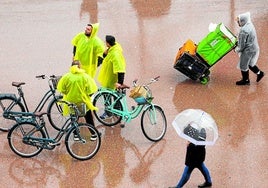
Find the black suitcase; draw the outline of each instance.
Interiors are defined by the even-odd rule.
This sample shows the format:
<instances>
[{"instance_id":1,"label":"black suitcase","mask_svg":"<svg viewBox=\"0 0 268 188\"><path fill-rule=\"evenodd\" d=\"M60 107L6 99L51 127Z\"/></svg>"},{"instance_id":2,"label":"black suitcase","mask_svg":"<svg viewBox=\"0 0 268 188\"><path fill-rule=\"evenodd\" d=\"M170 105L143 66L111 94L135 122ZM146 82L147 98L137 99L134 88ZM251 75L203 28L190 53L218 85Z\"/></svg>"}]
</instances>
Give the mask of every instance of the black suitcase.
<instances>
[{"instance_id":1,"label":"black suitcase","mask_svg":"<svg viewBox=\"0 0 268 188\"><path fill-rule=\"evenodd\" d=\"M195 55L192 55L186 52L185 51L179 59L178 59L174 65L174 68L182 73L193 80L198 80L199 78L202 83L202 79L207 78L210 73L209 69L209 65L207 65L207 63ZM207 79L206 81L208 81Z\"/></svg>"}]
</instances>

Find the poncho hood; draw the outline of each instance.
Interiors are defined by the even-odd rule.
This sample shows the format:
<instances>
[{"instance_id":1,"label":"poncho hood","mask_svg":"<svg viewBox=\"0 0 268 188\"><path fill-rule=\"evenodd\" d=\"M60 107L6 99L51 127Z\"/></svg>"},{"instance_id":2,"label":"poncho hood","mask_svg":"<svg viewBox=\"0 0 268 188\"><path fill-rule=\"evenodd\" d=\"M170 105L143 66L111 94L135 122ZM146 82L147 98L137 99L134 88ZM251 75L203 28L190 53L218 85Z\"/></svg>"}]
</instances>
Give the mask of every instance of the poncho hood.
<instances>
[{"instance_id":1,"label":"poncho hood","mask_svg":"<svg viewBox=\"0 0 268 188\"><path fill-rule=\"evenodd\" d=\"M72 65L74 66L71 66L69 70L70 70L70 72L74 74L85 73L85 70L81 69L76 65Z\"/></svg>"},{"instance_id":2,"label":"poncho hood","mask_svg":"<svg viewBox=\"0 0 268 188\"><path fill-rule=\"evenodd\" d=\"M92 25L92 31L90 37L90 38L94 38L96 35L97 37L97 35L99 28L99 23L90 24Z\"/></svg>"},{"instance_id":3,"label":"poncho hood","mask_svg":"<svg viewBox=\"0 0 268 188\"><path fill-rule=\"evenodd\" d=\"M240 23L240 27L242 27L248 23L252 22L251 21L250 14L250 12L248 12L238 15L238 19Z\"/></svg>"}]
</instances>

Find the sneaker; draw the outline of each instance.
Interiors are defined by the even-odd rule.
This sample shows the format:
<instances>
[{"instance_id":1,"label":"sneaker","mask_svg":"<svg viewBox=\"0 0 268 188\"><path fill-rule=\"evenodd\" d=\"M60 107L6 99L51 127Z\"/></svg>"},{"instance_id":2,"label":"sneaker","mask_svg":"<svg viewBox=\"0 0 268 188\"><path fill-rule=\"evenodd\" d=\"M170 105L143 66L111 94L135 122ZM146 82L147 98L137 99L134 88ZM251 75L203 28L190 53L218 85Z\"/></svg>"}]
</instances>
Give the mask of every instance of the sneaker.
<instances>
[{"instance_id":1,"label":"sneaker","mask_svg":"<svg viewBox=\"0 0 268 188\"><path fill-rule=\"evenodd\" d=\"M90 140L93 141L97 140L97 134L92 134ZM101 133L99 133L99 134L101 138Z\"/></svg>"},{"instance_id":2,"label":"sneaker","mask_svg":"<svg viewBox=\"0 0 268 188\"><path fill-rule=\"evenodd\" d=\"M104 119L109 118L108 114L105 112L99 117L102 119Z\"/></svg>"},{"instance_id":3,"label":"sneaker","mask_svg":"<svg viewBox=\"0 0 268 188\"><path fill-rule=\"evenodd\" d=\"M206 182L197 186L199 187L197 188L202 188L211 187L212 185L212 183Z\"/></svg>"},{"instance_id":4,"label":"sneaker","mask_svg":"<svg viewBox=\"0 0 268 188\"><path fill-rule=\"evenodd\" d=\"M260 71L259 75L258 73L257 76L256 82L259 82L264 76L264 72Z\"/></svg>"},{"instance_id":5,"label":"sneaker","mask_svg":"<svg viewBox=\"0 0 268 188\"><path fill-rule=\"evenodd\" d=\"M76 134L74 134L74 136L73 140L75 141L79 141L80 139L78 135Z\"/></svg>"}]
</instances>

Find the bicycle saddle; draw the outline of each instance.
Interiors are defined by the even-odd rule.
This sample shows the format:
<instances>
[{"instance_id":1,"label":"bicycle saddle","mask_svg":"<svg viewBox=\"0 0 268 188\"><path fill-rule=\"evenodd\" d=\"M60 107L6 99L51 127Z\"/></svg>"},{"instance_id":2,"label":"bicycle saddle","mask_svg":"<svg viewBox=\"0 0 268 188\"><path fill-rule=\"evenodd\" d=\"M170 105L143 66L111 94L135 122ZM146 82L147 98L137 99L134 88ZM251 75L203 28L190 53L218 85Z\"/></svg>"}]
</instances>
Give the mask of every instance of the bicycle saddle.
<instances>
[{"instance_id":1,"label":"bicycle saddle","mask_svg":"<svg viewBox=\"0 0 268 188\"><path fill-rule=\"evenodd\" d=\"M20 86L25 84L25 82L12 82L12 86L19 87L20 87Z\"/></svg>"}]
</instances>

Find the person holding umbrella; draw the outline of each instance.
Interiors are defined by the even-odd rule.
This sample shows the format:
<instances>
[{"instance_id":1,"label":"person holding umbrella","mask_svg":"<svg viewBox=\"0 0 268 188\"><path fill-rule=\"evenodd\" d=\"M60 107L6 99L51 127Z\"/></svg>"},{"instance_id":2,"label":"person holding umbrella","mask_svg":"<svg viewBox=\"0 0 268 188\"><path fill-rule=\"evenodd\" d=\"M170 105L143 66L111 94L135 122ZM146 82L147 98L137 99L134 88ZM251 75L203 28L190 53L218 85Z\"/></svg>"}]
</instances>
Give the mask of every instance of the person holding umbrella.
<instances>
[{"instance_id":1,"label":"person holding umbrella","mask_svg":"<svg viewBox=\"0 0 268 188\"><path fill-rule=\"evenodd\" d=\"M218 137L218 129L215 121L211 115L200 109L186 109L178 114L173 121L172 124L174 128L180 137L187 140L188 142L185 160L185 167L182 175L176 187L169 187L172 188L180 188L184 186L190 178L192 171L196 168L198 168L204 177L205 181L203 184L198 185L199 188L211 187L212 183L209 171L204 162L206 155L206 145L214 145Z\"/></svg>"},{"instance_id":2,"label":"person holding umbrella","mask_svg":"<svg viewBox=\"0 0 268 188\"><path fill-rule=\"evenodd\" d=\"M196 145L190 142L188 142L186 154L185 163L185 167L182 175L180 180L175 188L180 188L184 186L190 178L192 171L196 168L198 168L204 177L206 181L202 184L197 186L200 188L211 187L212 183L209 171L205 165L204 163L205 159L206 152L205 145ZM193 131L193 127L189 124L185 129L185 133L190 135L191 137L200 139L200 141L205 140L206 136L205 135L204 129L203 129L198 133L197 131ZM192 129L190 131L189 127L190 128Z\"/></svg>"}]
</instances>

